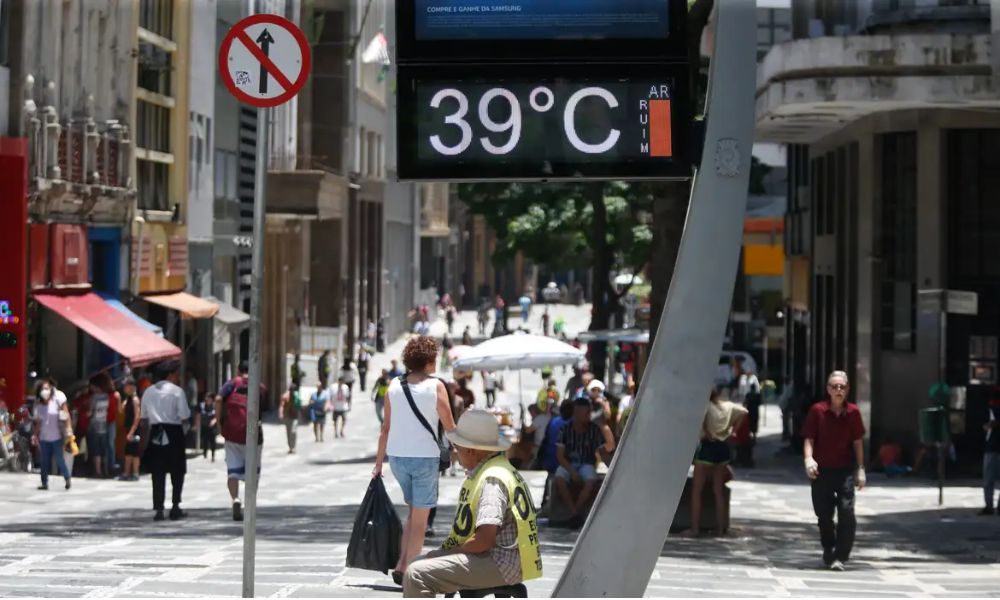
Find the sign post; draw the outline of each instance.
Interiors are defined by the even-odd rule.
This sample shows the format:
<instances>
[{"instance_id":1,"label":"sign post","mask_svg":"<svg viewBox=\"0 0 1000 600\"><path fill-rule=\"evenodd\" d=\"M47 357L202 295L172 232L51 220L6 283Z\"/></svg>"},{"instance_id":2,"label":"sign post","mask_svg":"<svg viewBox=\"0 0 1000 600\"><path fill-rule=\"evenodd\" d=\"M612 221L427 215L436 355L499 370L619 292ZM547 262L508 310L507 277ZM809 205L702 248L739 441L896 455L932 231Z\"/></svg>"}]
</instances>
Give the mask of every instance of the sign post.
<instances>
[{"instance_id":1,"label":"sign post","mask_svg":"<svg viewBox=\"0 0 1000 600\"><path fill-rule=\"evenodd\" d=\"M249 366L246 448L246 469L242 596L246 598L254 597L256 513L256 495L259 475L260 453L258 438L261 380L261 340L262 288L261 279L264 268L264 254L266 203L265 193L268 162L270 108L283 104L296 95L309 76L310 54L307 40L295 24L277 15L262 13L242 19L232 27L221 44L219 58L220 75L224 84L237 99L257 107L257 134L254 189Z\"/></svg>"}]
</instances>

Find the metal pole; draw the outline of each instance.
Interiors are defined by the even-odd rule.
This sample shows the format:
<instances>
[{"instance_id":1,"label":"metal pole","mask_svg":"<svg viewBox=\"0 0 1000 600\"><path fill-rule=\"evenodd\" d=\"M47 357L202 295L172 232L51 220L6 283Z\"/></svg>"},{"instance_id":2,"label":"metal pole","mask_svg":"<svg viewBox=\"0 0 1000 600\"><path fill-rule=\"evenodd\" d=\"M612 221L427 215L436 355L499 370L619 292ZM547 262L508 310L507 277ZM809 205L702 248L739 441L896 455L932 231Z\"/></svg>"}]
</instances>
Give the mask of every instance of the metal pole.
<instances>
[{"instance_id":1,"label":"metal pole","mask_svg":"<svg viewBox=\"0 0 1000 600\"><path fill-rule=\"evenodd\" d=\"M684 485L700 429L725 332L740 251L752 146L756 68L755 2L749 0L716 1L715 46L711 67L705 142L699 170L693 184L690 206L669 292L633 411L604 483L552 596L557 597L642 597L665 543Z\"/></svg>"},{"instance_id":2,"label":"metal pole","mask_svg":"<svg viewBox=\"0 0 1000 600\"><path fill-rule=\"evenodd\" d=\"M259 108L257 112L257 135L254 192L253 238L251 284L250 333L246 455L245 508L243 539L243 598L254 598L255 556L256 496L258 481L258 470L260 462L258 439L258 426L260 405L262 314L262 276L264 269L265 215L266 207L265 189L267 173L269 109Z\"/></svg>"},{"instance_id":3,"label":"metal pole","mask_svg":"<svg viewBox=\"0 0 1000 600\"><path fill-rule=\"evenodd\" d=\"M946 385L947 373L946 339L947 323L947 297L941 299L943 305L940 313L939 324L939 385ZM943 505L943 491L946 465L945 462L947 454L947 444L950 444L950 435L946 440L938 444L938 466L937 470L939 493L939 506ZM943 406L945 423L950 423L949 415L950 405Z\"/></svg>"},{"instance_id":4,"label":"metal pole","mask_svg":"<svg viewBox=\"0 0 1000 600\"><path fill-rule=\"evenodd\" d=\"M763 341L764 348L763 353L763 375L766 381L768 378L769 373L768 364L769 340L766 321L764 327L765 327ZM767 426L767 410L766 397L762 383L759 390L761 401L762 425Z\"/></svg>"}]
</instances>

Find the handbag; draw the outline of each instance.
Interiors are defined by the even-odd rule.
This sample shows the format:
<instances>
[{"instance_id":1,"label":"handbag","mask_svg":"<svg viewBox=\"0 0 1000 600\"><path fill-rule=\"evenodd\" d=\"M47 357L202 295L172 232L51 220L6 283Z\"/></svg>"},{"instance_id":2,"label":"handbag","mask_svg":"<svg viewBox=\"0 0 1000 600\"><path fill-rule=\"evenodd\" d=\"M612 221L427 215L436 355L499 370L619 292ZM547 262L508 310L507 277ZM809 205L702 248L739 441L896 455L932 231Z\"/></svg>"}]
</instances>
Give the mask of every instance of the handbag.
<instances>
[{"instance_id":1,"label":"handbag","mask_svg":"<svg viewBox=\"0 0 1000 600\"><path fill-rule=\"evenodd\" d=\"M440 453L439 460L439 471L447 470L451 465L451 457L450 446L441 433L441 427L439 422L439 432L436 434L426 419L419 410L414 401L406 379L408 375L404 374L399 377L402 389L412 411L421 424L431 435L439 449Z\"/></svg>"}]
</instances>

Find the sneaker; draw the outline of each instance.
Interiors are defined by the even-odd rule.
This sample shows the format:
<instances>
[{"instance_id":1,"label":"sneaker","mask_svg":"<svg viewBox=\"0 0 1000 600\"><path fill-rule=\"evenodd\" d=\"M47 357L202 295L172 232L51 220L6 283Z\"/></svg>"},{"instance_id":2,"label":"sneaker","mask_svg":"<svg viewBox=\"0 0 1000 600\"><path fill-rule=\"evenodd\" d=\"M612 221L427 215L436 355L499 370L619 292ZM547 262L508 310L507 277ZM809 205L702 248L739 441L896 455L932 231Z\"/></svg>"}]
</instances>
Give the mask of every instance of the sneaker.
<instances>
[{"instance_id":1,"label":"sneaker","mask_svg":"<svg viewBox=\"0 0 1000 600\"><path fill-rule=\"evenodd\" d=\"M977 514L980 516L991 516L995 514L995 512L994 508L990 507L985 507Z\"/></svg>"},{"instance_id":2,"label":"sneaker","mask_svg":"<svg viewBox=\"0 0 1000 600\"><path fill-rule=\"evenodd\" d=\"M244 521L243 513L240 501L233 501L232 508L232 515L233 521Z\"/></svg>"},{"instance_id":3,"label":"sneaker","mask_svg":"<svg viewBox=\"0 0 1000 600\"><path fill-rule=\"evenodd\" d=\"M839 560L834 560L829 567L831 571L841 572L845 571L845 565Z\"/></svg>"},{"instance_id":4,"label":"sneaker","mask_svg":"<svg viewBox=\"0 0 1000 600\"><path fill-rule=\"evenodd\" d=\"M426 530L425 531L425 538L426 538L430 539L435 537L436 536L436 532L433 527L428 526Z\"/></svg>"},{"instance_id":5,"label":"sneaker","mask_svg":"<svg viewBox=\"0 0 1000 600\"><path fill-rule=\"evenodd\" d=\"M187 515L187 513L175 505L169 512L169 518L173 521L185 518Z\"/></svg>"},{"instance_id":6,"label":"sneaker","mask_svg":"<svg viewBox=\"0 0 1000 600\"><path fill-rule=\"evenodd\" d=\"M834 552L832 549L824 549L822 561L824 566L828 568L831 566L835 559Z\"/></svg>"},{"instance_id":7,"label":"sneaker","mask_svg":"<svg viewBox=\"0 0 1000 600\"><path fill-rule=\"evenodd\" d=\"M154 515L154 521L162 521L165 519L163 510L157 510Z\"/></svg>"}]
</instances>

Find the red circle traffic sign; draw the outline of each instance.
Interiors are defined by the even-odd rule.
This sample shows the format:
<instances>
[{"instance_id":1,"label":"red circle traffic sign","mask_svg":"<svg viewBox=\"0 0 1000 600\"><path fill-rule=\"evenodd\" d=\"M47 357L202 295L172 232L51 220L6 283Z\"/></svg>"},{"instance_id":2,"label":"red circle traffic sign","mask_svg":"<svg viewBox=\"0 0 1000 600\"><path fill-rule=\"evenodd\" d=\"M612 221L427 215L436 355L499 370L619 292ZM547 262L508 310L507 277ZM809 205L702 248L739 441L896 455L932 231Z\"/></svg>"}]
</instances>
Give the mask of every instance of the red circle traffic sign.
<instances>
[{"instance_id":1,"label":"red circle traffic sign","mask_svg":"<svg viewBox=\"0 0 1000 600\"><path fill-rule=\"evenodd\" d=\"M273 107L285 103L297 94L305 84L310 71L311 57L308 41L303 33L294 23L278 15L263 13L244 18L234 25L227 33L221 44L219 54L219 66L220 76L227 89L240 101L261 108ZM299 71L294 81L267 55L267 42L261 42L265 49L261 48L247 32L248 28L260 24L268 24L285 31L294 40L296 48L283 48L284 53L298 51ZM256 62L260 72L264 74L264 83L257 82L259 86L255 92L243 89L249 84L253 84L246 71L239 71L240 81L235 80L233 74L234 64L234 43L238 44L246 49ZM271 82L281 87L283 91L279 96L265 95L260 89L266 89ZM274 44L274 38L269 36L267 40ZM261 36L267 35L269 30L265 29Z\"/></svg>"}]
</instances>

